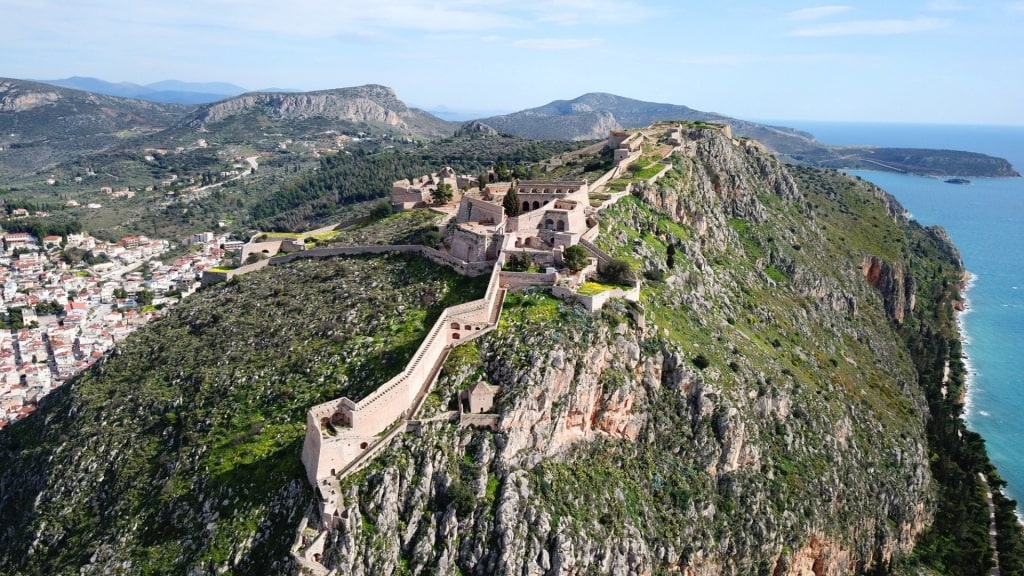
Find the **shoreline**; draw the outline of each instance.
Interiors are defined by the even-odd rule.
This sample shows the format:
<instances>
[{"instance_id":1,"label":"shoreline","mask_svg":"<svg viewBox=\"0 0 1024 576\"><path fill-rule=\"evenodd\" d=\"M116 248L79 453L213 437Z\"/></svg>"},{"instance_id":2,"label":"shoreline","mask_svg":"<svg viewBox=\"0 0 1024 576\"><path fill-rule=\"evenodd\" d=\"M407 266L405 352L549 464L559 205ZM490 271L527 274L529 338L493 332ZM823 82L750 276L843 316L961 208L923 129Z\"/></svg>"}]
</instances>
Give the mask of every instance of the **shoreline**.
<instances>
[{"instance_id":1,"label":"shoreline","mask_svg":"<svg viewBox=\"0 0 1024 576\"><path fill-rule=\"evenodd\" d=\"M959 286L961 299L954 302L955 318L957 329L962 345L962 354L961 361L964 367L965 375L964 387L961 392L960 403L963 408L961 416L966 427L972 431L979 432L970 425L974 407L973 398L977 374L971 361L967 349L971 342L969 335L966 328L965 318L971 310L969 293L977 282L978 276L966 270ZM1024 514L1019 504L1015 511L1019 523L1024 527ZM1007 498L1016 499L1008 483L1001 490ZM987 412L979 411L980 416L987 416ZM946 375L948 373L948 362ZM994 467L995 462L991 462Z\"/></svg>"},{"instance_id":2,"label":"shoreline","mask_svg":"<svg viewBox=\"0 0 1024 576\"><path fill-rule=\"evenodd\" d=\"M961 281L959 285L960 299L954 301L954 316L963 351L961 361L964 367L965 375L964 387L961 391L959 402L963 407L962 417L969 428L973 404L972 392L975 384L975 373L974 368L966 349L972 342L966 328L965 317L972 311L969 294L977 281L977 275L965 270Z\"/></svg>"}]
</instances>

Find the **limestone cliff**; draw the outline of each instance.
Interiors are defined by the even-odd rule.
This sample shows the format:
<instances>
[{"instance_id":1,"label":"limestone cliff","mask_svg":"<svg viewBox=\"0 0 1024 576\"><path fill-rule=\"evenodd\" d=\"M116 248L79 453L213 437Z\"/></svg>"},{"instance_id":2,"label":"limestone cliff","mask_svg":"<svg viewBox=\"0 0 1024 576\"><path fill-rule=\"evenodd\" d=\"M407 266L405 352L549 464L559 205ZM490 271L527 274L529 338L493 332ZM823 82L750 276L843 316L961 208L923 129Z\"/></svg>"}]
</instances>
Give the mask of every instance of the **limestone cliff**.
<instances>
[{"instance_id":1,"label":"limestone cliff","mask_svg":"<svg viewBox=\"0 0 1024 576\"><path fill-rule=\"evenodd\" d=\"M944 566L964 541L957 508L936 503L975 495L976 470L937 487L945 456L928 442L933 428L947 428L951 443L970 436L933 407L952 404L940 395L945 361L951 366L950 387L962 370L955 341L913 341L911 328L926 334L949 327L949 297L963 271L946 235L903 220L899 206L872 186L835 172L784 166L753 141L730 139L723 130L694 125L671 158L672 170L600 212L598 248L627 262L644 278L639 304L612 301L596 314L542 292L509 293L497 329L453 349L417 423L340 486L343 497L319 560L339 574L546 574L829 575L920 571L920 557ZM0 572L16 574L146 573L233 574L299 573L288 552L304 515L318 521L316 501L299 463L307 408L332 397L363 398L404 366L442 308L478 298L484 287L418 260L392 256L302 261L266 269L191 297L165 319L136 333L102 364L46 398L38 412L0 433ZM498 387L494 429L458 426L456 393L482 381ZM988 540L963 555L984 570ZM910 553L922 539L951 548L933 546L917 555ZM970 520L987 535L987 507L982 521ZM944 532L928 536L942 516Z\"/></svg>"},{"instance_id":2,"label":"limestone cliff","mask_svg":"<svg viewBox=\"0 0 1024 576\"><path fill-rule=\"evenodd\" d=\"M375 125L392 129L402 133L433 136L449 136L454 130L454 126L419 110L407 107L395 94L391 88L377 85L367 85L358 87L298 93L249 93L200 107L186 122L190 127L197 129L221 122L233 117L249 114L262 114L277 121L286 120L292 121L313 118Z\"/></svg>"},{"instance_id":3,"label":"limestone cliff","mask_svg":"<svg viewBox=\"0 0 1024 576\"><path fill-rule=\"evenodd\" d=\"M813 182L820 172L793 174L752 142L732 141L716 129L694 129L666 177L603 212L600 247L643 268L648 279L641 306L617 304L594 317L540 294L509 298L500 330L482 338L470 351L449 362L437 402L481 379L501 387L497 432L456 428L445 420L426 424L420 436L407 436L368 470L346 480L344 516L328 544L324 562L344 574L406 573L521 574L850 574L900 565L930 521L932 512L928 451L924 430L928 408L913 365L893 324L913 313L914 283L900 260L903 224L868 186L836 174L827 175L830 190ZM842 205L858 204L869 226L877 222L891 242L875 243L869 235L838 243ZM663 268L669 242L684 256L673 270Z\"/></svg>"}]
</instances>

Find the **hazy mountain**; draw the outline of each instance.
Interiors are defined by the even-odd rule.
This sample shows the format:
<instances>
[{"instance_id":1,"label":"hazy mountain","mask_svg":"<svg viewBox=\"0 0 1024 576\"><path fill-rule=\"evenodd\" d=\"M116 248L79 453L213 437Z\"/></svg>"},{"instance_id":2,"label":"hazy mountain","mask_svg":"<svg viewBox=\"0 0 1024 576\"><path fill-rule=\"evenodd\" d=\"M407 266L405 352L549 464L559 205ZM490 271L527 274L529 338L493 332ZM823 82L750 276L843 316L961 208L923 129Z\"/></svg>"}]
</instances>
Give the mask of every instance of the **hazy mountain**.
<instances>
[{"instance_id":1,"label":"hazy mountain","mask_svg":"<svg viewBox=\"0 0 1024 576\"><path fill-rule=\"evenodd\" d=\"M53 85L23 80L0 78L0 149L0 173L32 170L85 153L101 151L112 147L131 135L152 132L172 125L187 114L190 108L181 105L156 103L58 87Z\"/></svg>"},{"instance_id":2,"label":"hazy mountain","mask_svg":"<svg viewBox=\"0 0 1024 576\"><path fill-rule=\"evenodd\" d=\"M892 155L887 149L868 147L834 147L818 142L812 134L791 128L756 123L709 112L704 112L680 105L647 102L604 93L588 93L572 100L558 100L539 107L478 120L501 132L533 139L589 140L605 138L610 130L644 127L658 121L700 121L730 125L735 136L751 138L762 142L786 161L825 167L886 169L934 175L1013 176L1018 175L1006 160L978 154L917 149L903 149Z\"/></svg>"},{"instance_id":3,"label":"hazy mountain","mask_svg":"<svg viewBox=\"0 0 1024 576\"><path fill-rule=\"evenodd\" d=\"M77 76L58 80L44 80L40 82L62 87L87 91L107 95L140 99L153 102L195 105L218 101L247 92L249 90L233 84L220 82L185 82L174 80L167 80L144 85L128 82L113 83L101 79Z\"/></svg>"},{"instance_id":4,"label":"hazy mountain","mask_svg":"<svg viewBox=\"0 0 1024 576\"><path fill-rule=\"evenodd\" d=\"M228 96L235 96L247 92L247 89L230 83L218 82L186 82L175 80L166 80L145 85L151 90L159 91L195 92L202 93L218 94Z\"/></svg>"},{"instance_id":5,"label":"hazy mountain","mask_svg":"<svg viewBox=\"0 0 1024 576\"><path fill-rule=\"evenodd\" d=\"M588 93L572 100L557 100L546 105L513 113L481 119L485 123L500 131L529 138L581 140L605 138L609 130L642 127L658 121L700 121L731 124L735 133L757 139L777 150L782 142L789 144L782 148L801 147L814 140L813 135L790 128L771 126L739 120L715 113L704 112L680 105L647 102L605 93Z\"/></svg>"}]
</instances>

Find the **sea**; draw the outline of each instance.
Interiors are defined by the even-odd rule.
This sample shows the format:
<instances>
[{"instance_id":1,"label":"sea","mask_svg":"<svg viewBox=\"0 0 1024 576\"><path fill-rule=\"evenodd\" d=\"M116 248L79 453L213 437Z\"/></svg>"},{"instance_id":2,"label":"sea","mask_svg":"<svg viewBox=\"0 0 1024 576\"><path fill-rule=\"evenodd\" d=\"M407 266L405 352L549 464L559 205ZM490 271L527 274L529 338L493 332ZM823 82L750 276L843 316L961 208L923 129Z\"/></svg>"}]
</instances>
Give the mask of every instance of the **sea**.
<instances>
[{"instance_id":1,"label":"sea","mask_svg":"<svg viewBox=\"0 0 1024 576\"><path fill-rule=\"evenodd\" d=\"M959 316L969 377L965 408L966 424L984 437L990 457L1008 484L1007 495L1017 500L1020 517L1024 495L1024 178L970 178L970 185L947 184L943 179L873 171L850 171L892 193L920 224L943 226L952 237L972 278L966 291L968 309ZM989 154L1007 159L1024 175L1024 126L984 126L803 122L777 122L812 133L822 143L837 145L864 145L953 149Z\"/></svg>"}]
</instances>

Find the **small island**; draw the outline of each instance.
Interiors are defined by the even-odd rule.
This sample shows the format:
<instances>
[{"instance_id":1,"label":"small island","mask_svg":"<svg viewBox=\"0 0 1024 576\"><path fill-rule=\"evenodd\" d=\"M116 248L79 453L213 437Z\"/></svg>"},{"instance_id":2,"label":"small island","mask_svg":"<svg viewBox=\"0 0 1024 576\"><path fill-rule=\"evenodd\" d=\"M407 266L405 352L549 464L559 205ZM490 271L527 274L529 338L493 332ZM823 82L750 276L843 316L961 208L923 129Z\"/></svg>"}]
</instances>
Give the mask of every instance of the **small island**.
<instances>
[{"instance_id":1,"label":"small island","mask_svg":"<svg viewBox=\"0 0 1024 576\"><path fill-rule=\"evenodd\" d=\"M959 177L951 178L945 180L946 183L960 185L968 185L972 182L968 179Z\"/></svg>"}]
</instances>

